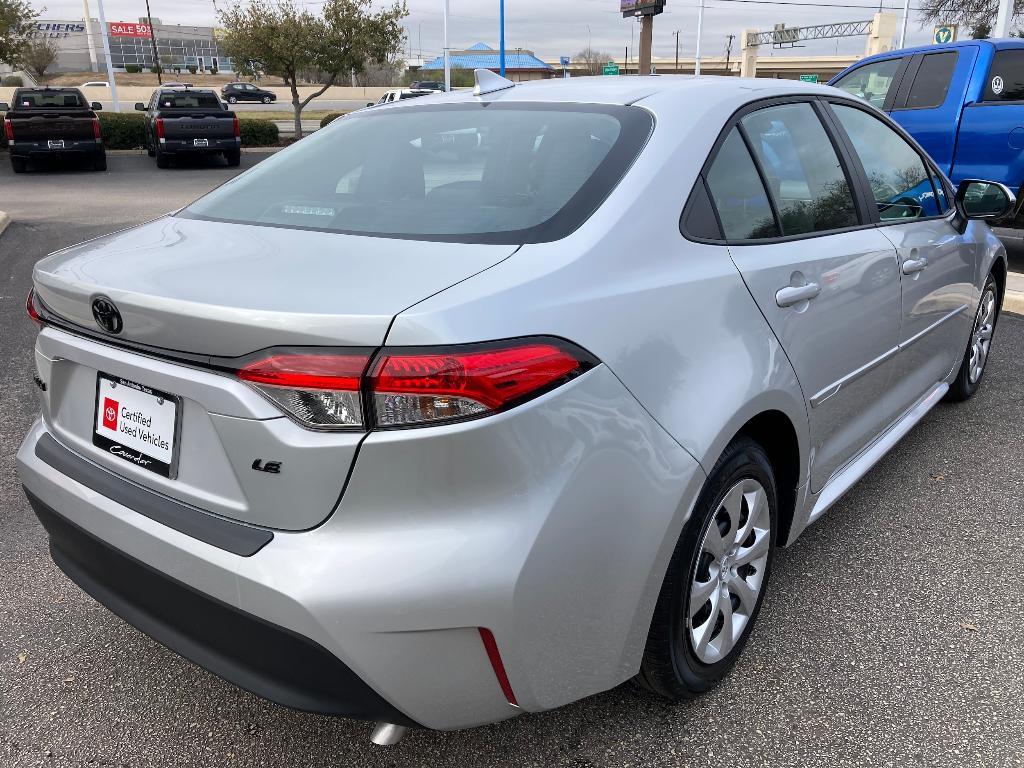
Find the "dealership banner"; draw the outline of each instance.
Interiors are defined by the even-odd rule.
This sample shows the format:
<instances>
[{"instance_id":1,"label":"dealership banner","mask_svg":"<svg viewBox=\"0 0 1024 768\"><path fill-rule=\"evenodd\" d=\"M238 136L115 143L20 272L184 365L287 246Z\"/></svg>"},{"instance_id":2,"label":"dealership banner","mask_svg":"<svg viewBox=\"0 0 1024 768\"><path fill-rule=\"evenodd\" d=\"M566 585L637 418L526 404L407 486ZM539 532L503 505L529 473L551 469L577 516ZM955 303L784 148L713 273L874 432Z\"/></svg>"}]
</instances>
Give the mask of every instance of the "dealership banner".
<instances>
[{"instance_id":1,"label":"dealership banner","mask_svg":"<svg viewBox=\"0 0 1024 768\"><path fill-rule=\"evenodd\" d=\"M108 24L110 36L129 37L150 38L151 34L151 29L150 25L142 23L112 22Z\"/></svg>"}]
</instances>

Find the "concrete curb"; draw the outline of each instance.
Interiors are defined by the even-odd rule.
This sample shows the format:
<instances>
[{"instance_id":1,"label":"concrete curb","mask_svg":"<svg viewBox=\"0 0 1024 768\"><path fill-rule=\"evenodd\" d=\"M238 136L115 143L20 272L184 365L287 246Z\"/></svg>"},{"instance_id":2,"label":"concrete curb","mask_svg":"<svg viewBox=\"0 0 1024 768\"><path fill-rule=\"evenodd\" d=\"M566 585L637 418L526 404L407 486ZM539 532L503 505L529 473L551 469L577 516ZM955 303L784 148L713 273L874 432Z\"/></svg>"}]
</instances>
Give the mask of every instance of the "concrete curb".
<instances>
[{"instance_id":1,"label":"concrete curb","mask_svg":"<svg viewBox=\"0 0 1024 768\"><path fill-rule=\"evenodd\" d=\"M3 233L11 222L11 217L5 211L0 211L0 235L4 234Z\"/></svg>"},{"instance_id":2,"label":"concrete curb","mask_svg":"<svg viewBox=\"0 0 1024 768\"><path fill-rule=\"evenodd\" d=\"M1024 315L1024 292L1016 291L1008 289L1005 294L1002 310L1017 315Z\"/></svg>"}]
</instances>

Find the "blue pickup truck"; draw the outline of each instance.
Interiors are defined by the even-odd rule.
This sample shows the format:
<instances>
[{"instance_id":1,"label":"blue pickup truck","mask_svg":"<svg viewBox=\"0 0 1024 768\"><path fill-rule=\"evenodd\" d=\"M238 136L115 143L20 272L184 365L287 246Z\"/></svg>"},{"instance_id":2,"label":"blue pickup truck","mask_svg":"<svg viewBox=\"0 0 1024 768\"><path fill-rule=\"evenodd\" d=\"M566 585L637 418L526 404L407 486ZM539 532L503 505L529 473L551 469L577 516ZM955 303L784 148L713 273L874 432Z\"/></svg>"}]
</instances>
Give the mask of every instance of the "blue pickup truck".
<instances>
[{"instance_id":1,"label":"blue pickup truck","mask_svg":"<svg viewBox=\"0 0 1024 768\"><path fill-rule=\"evenodd\" d=\"M984 179L1002 182L1016 192L1024 186L1024 39L975 40L897 50L865 58L833 78L830 84L866 100L883 110L914 137L955 184L964 179Z\"/></svg>"}]
</instances>

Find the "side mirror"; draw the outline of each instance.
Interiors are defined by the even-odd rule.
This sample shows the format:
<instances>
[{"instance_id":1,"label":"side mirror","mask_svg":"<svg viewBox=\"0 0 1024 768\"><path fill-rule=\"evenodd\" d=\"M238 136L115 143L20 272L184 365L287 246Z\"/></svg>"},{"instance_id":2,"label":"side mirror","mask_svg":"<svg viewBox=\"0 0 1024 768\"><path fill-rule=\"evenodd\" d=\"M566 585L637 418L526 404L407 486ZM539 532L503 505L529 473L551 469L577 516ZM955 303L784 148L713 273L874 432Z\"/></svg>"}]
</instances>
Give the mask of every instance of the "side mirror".
<instances>
[{"instance_id":1,"label":"side mirror","mask_svg":"<svg viewBox=\"0 0 1024 768\"><path fill-rule=\"evenodd\" d=\"M137 111L146 111L146 106L144 103L139 102L135 103L134 108Z\"/></svg>"},{"instance_id":2,"label":"side mirror","mask_svg":"<svg viewBox=\"0 0 1024 768\"><path fill-rule=\"evenodd\" d=\"M958 216L964 220L979 220L998 221L1016 213L1017 201L1013 192L1003 184L989 181L968 179L961 182L955 195L954 202Z\"/></svg>"},{"instance_id":3,"label":"side mirror","mask_svg":"<svg viewBox=\"0 0 1024 768\"><path fill-rule=\"evenodd\" d=\"M8 103L4 102L0 102L0 112L5 112L10 111L10 106Z\"/></svg>"},{"instance_id":4,"label":"side mirror","mask_svg":"<svg viewBox=\"0 0 1024 768\"><path fill-rule=\"evenodd\" d=\"M93 111L101 111L103 108L101 103L97 102L92 102L90 106Z\"/></svg>"}]
</instances>

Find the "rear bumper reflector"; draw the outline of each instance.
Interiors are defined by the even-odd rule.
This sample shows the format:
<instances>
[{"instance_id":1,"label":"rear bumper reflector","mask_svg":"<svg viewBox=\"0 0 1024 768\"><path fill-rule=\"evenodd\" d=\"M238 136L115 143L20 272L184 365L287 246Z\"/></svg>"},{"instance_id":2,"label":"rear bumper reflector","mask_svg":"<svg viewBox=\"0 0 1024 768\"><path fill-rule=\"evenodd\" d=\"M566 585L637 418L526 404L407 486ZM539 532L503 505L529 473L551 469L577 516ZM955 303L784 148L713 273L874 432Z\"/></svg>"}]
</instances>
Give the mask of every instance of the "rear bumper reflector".
<instances>
[{"instance_id":1,"label":"rear bumper reflector","mask_svg":"<svg viewBox=\"0 0 1024 768\"><path fill-rule=\"evenodd\" d=\"M519 706L509 680L493 633L487 628L480 627L478 630L494 672L502 691L510 705L517 707Z\"/></svg>"}]
</instances>

